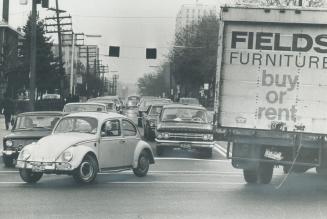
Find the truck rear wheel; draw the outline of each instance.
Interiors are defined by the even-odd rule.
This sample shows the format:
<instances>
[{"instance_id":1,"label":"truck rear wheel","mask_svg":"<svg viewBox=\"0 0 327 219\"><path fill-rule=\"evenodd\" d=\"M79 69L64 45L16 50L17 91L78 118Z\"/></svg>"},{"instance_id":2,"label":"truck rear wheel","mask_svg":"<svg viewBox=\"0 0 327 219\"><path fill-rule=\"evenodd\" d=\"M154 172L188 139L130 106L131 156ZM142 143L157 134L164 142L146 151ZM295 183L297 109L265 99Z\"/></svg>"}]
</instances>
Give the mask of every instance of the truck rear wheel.
<instances>
[{"instance_id":1,"label":"truck rear wheel","mask_svg":"<svg viewBox=\"0 0 327 219\"><path fill-rule=\"evenodd\" d=\"M257 175L257 171L255 170L245 170L244 168L243 173L243 175L246 182L252 184L252 183L256 183L258 178Z\"/></svg>"},{"instance_id":2,"label":"truck rear wheel","mask_svg":"<svg viewBox=\"0 0 327 219\"><path fill-rule=\"evenodd\" d=\"M273 173L273 168L274 168L273 164L266 163L262 163L259 165L258 172L258 182L262 184L269 184L271 181Z\"/></svg>"}]
</instances>

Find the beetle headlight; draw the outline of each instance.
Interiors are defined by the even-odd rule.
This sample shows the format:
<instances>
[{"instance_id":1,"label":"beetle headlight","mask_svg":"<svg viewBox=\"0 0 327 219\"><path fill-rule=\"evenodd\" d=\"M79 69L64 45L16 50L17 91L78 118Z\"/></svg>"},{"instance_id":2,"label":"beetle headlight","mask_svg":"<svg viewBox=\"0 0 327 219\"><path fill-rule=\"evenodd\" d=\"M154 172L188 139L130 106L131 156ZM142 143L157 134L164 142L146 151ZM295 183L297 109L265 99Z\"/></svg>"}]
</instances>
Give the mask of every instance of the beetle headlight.
<instances>
[{"instance_id":1,"label":"beetle headlight","mask_svg":"<svg viewBox=\"0 0 327 219\"><path fill-rule=\"evenodd\" d=\"M73 153L69 151L65 151L62 155L62 157L63 161L64 161L68 162L72 160L73 156Z\"/></svg>"},{"instance_id":2,"label":"beetle headlight","mask_svg":"<svg viewBox=\"0 0 327 219\"><path fill-rule=\"evenodd\" d=\"M24 150L20 153L22 155L20 155L22 159L23 160L27 160L31 155L31 153L27 150L26 149Z\"/></svg>"},{"instance_id":3,"label":"beetle headlight","mask_svg":"<svg viewBox=\"0 0 327 219\"><path fill-rule=\"evenodd\" d=\"M5 144L7 147L12 147L13 145L13 141L11 140L7 140L6 139Z\"/></svg>"}]
</instances>

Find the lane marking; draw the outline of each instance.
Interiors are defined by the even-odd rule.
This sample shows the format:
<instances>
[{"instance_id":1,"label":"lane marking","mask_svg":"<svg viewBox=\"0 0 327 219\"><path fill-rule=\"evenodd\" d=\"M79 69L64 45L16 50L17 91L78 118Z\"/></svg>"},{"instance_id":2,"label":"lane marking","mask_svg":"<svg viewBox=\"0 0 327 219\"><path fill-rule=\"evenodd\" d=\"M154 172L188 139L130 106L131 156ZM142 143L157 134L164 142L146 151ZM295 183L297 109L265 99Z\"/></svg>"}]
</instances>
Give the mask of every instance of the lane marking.
<instances>
[{"instance_id":1,"label":"lane marking","mask_svg":"<svg viewBox=\"0 0 327 219\"><path fill-rule=\"evenodd\" d=\"M213 150L217 152L224 157L226 157L226 154L218 148L217 147L213 147Z\"/></svg>"},{"instance_id":2,"label":"lane marking","mask_svg":"<svg viewBox=\"0 0 327 219\"><path fill-rule=\"evenodd\" d=\"M227 149L226 149L220 145L216 143L215 146L216 147L221 150L226 154L227 154Z\"/></svg>"},{"instance_id":3,"label":"lane marking","mask_svg":"<svg viewBox=\"0 0 327 219\"><path fill-rule=\"evenodd\" d=\"M151 181L143 182L133 181L129 182L123 181L116 181L114 182L107 182L107 184L197 184L214 185L243 185L247 184L244 182L240 183L236 182L210 182L202 181L204 182L196 181L192 182L180 181Z\"/></svg>"}]
</instances>

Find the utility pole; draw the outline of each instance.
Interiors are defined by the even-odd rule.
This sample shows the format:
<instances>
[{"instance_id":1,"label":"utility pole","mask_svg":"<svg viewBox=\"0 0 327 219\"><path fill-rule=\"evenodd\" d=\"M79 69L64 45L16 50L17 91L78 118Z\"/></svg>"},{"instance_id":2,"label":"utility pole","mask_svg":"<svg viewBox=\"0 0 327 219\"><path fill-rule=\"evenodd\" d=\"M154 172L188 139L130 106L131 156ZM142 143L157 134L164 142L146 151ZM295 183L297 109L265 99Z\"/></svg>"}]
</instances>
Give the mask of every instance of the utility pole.
<instances>
[{"instance_id":1,"label":"utility pole","mask_svg":"<svg viewBox=\"0 0 327 219\"><path fill-rule=\"evenodd\" d=\"M63 69L62 54L62 44L61 33L60 20L59 13L58 0L56 0L56 18L57 22L58 38L59 60L60 78L60 95L62 100L63 98L63 97L64 91L63 93L64 85L64 73Z\"/></svg>"},{"instance_id":2,"label":"utility pole","mask_svg":"<svg viewBox=\"0 0 327 219\"><path fill-rule=\"evenodd\" d=\"M72 27L71 16L69 15L64 16L60 16L60 13L63 13L67 11L61 10L59 8L58 0L56 0L56 8L50 8L47 10L55 11L56 14L55 17L48 17L44 20L48 23L46 24L45 25L47 34L48 33L57 33L58 35L58 47L59 57L60 85L60 92L61 98L63 98L64 92L64 79L65 73L63 67L63 63L62 58L63 60L62 45L62 33L64 32L68 32L72 33ZM69 21L65 20L69 19Z\"/></svg>"},{"instance_id":3,"label":"utility pole","mask_svg":"<svg viewBox=\"0 0 327 219\"><path fill-rule=\"evenodd\" d=\"M30 47L31 45L30 51L31 49L30 67L29 84L30 88L30 92L29 96L30 100L30 111L34 111L35 107L35 85L36 65L36 26L37 6L37 0L32 0L32 5L31 24L31 42Z\"/></svg>"}]
</instances>

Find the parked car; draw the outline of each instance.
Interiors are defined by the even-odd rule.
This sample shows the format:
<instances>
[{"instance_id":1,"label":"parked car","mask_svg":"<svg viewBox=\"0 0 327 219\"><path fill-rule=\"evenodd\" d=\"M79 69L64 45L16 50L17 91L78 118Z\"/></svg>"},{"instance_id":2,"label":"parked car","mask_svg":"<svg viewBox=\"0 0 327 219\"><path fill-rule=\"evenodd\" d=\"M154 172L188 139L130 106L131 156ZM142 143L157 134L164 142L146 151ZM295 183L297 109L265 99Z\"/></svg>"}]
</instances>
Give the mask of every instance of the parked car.
<instances>
[{"instance_id":1,"label":"parked car","mask_svg":"<svg viewBox=\"0 0 327 219\"><path fill-rule=\"evenodd\" d=\"M79 102L77 103L68 103L64 105L63 112L71 113L80 112L107 112L108 110L106 105L102 103L86 102Z\"/></svg>"},{"instance_id":2,"label":"parked car","mask_svg":"<svg viewBox=\"0 0 327 219\"><path fill-rule=\"evenodd\" d=\"M19 155L16 166L19 170L22 180L29 183L34 183L40 180L43 174L65 174L72 175L75 180L80 183L91 183L96 177L98 172L112 171L132 169L136 176L141 177L147 175L149 164L154 164L154 158L151 146L147 143L141 140L139 131L135 125L126 117L120 114L114 113L88 112L68 114L60 120L55 127L51 135L43 138L37 142L26 146Z\"/></svg>"},{"instance_id":3,"label":"parked car","mask_svg":"<svg viewBox=\"0 0 327 219\"><path fill-rule=\"evenodd\" d=\"M197 98L193 98L183 97L179 99L179 103L189 105L201 105L198 99Z\"/></svg>"},{"instance_id":4,"label":"parked car","mask_svg":"<svg viewBox=\"0 0 327 219\"><path fill-rule=\"evenodd\" d=\"M3 157L3 161L6 167L10 167L14 165L19 153L25 145L38 141L41 138L50 134L51 134L53 128L57 121L65 114L59 111L40 111L38 112L29 112L18 114L15 118L12 129L10 134L6 135L3 139L3 151L2 153Z\"/></svg>"},{"instance_id":5,"label":"parked car","mask_svg":"<svg viewBox=\"0 0 327 219\"><path fill-rule=\"evenodd\" d=\"M156 103L154 104L149 106L148 110L146 111L142 121L144 132L144 138L148 140L153 140L155 137L155 131L158 118L162 110L164 104L162 103Z\"/></svg>"},{"instance_id":6,"label":"parked car","mask_svg":"<svg viewBox=\"0 0 327 219\"><path fill-rule=\"evenodd\" d=\"M188 105L174 104L164 106L160 115L157 126L156 131L157 154L160 156L166 148L196 149L202 152L208 158L212 157L212 149L214 144L213 137L213 127L210 121L208 121L206 109L202 106Z\"/></svg>"},{"instance_id":7,"label":"parked car","mask_svg":"<svg viewBox=\"0 0 327 219\"><path fill-rule=\"evenodd\" d=\"M152 105L156 103L171 103L173 102L169 99L161 98L150 99L152 98L148 99L146 99L140 103L138 110L138 126L141 127L143 126L142 121L143 121L143 117L148 109L150 105Z\"/></svg>"}]
</instances>

